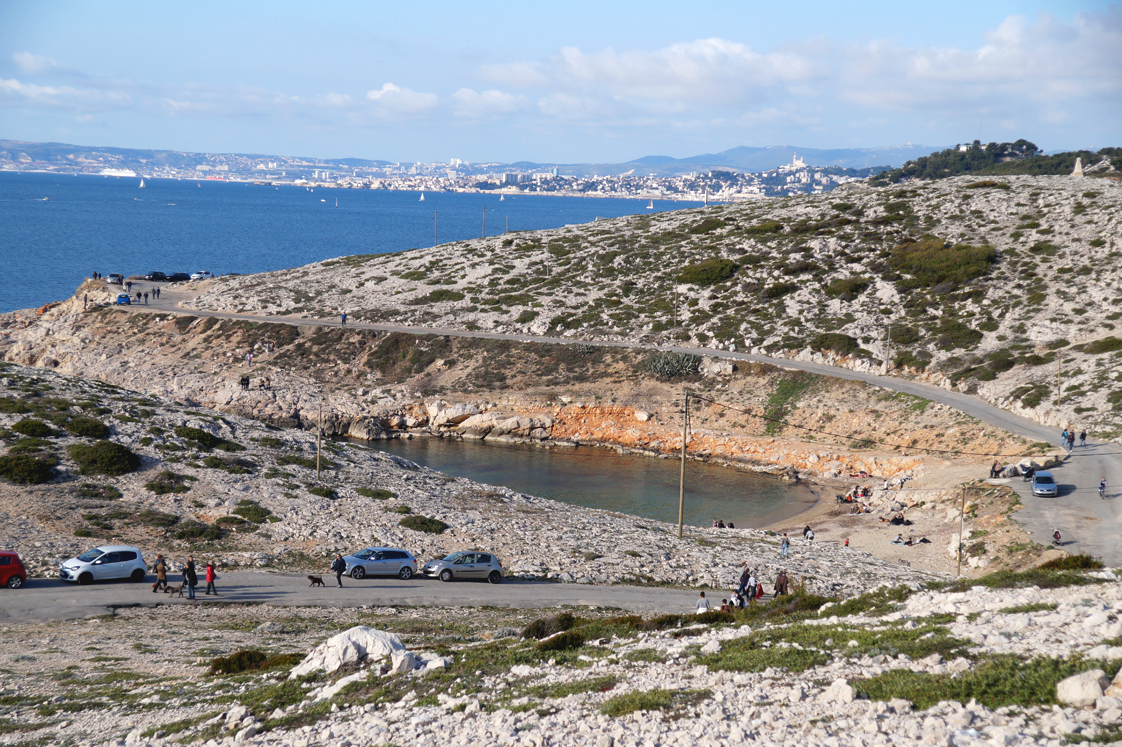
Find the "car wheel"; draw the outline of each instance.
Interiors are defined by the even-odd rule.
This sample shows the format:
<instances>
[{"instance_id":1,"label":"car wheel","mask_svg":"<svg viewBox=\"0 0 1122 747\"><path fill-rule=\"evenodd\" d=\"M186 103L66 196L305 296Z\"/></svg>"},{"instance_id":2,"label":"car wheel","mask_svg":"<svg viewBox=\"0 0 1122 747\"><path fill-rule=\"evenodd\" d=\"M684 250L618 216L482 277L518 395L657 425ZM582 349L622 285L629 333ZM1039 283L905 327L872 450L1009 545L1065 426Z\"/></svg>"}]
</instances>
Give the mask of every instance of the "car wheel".
<instances>
[{"instance_id":1,"label":"car wheel","mask_svg":"<svg viewBox=\"0 0 1122 747\"><path fill-rule=\"evenodd\" d=\"M134 582L142 582L145 578L146 574L144 570L138 569L134 569L130 576L130 580Z\"/></svg>"},{"instance_id":2,"label":"car wheel","mask_svg":"<svg viewBox=\"0 0 1122 747\"><path fill-rule=\"evenodd\" d=\"M407 580L411 578L413 574L413 569L407 566L401 568L397 576L402 580Z\"/></svg>"},{"instance_id":3,"label":"car wheel","mask_svg":"<svg viewBox=\"0 0 1122 747\"><path fill-rule=\"evenodd\" d=\"M502 577L499 571L491 571L488 577L488 581L492 584L497 584L501 582Z\"/></svg>"},{"instance_id":4,"label":"car wheel","mask_svg":"<svg viewBox=\"0 0 1122 747\"><path fill-rule=\"evenodd\" d=\"M448 582L452 580L453 576L452 570L447 569L443 569L439 575L440 580L444 582Z\"/></svg>"},{"instance_id":5,"label":"car wheel","mask_svg":"<svg viewBox=\"0 0 1122 747\"><path fill-rule=\"evenodd\" d=\"M356 566L351 573L351 577L356 580L362 580L365 576L365 568L362 566Z\"/></svg>"},{"instance_id":6,"label":"car wheel","mask_svg":"<svg viewBox=\"0 0 1122 747\"><path fill-rule=\"evenodd\" d=\"M18 589L23 585L24 581L22 577L17 575L13 575L8 579L7 584L8 588L14 589Z\"/></svg>"},{"instance_id":7,"label":"car wheel","mask_svg":"<svg viewBox=\"0 0 1122 747\"><path fill-rule=\"evenodd\" d=\"M92 574L88 572L83 572L78 578L78 583L82 585L87 585L92 583L93 579Z\"/></svg>"}]
</instances>

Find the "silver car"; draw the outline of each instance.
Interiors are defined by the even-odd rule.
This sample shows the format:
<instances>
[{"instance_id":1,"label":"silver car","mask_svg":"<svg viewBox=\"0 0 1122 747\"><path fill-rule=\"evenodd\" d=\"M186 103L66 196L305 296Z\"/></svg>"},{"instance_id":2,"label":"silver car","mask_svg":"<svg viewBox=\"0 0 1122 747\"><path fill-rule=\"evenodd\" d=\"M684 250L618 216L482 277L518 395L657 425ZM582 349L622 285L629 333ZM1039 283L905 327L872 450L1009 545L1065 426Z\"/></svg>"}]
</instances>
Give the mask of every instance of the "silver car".
<instances>
[{"instance_id":1,"label":"silver car","mask_svg":"<svg viewBox=\"0 0 1122 747\"><path fill-rule=\"evenodd\" d=\"M437 577L446 582L456 579L485 579L493 584L500 583L503 577L502 565L498 558L492 554L473 551L458 551L442 559L432 560L425 564L423 571L426 577Z\"/></svg>"},{"instance_id":2,"label":"silver car","mask_svg":"<svg viewBox=\"0 0 1122 747\"><path fill-rule=\"evenodd\" d=\"M1036 471L1033 477L1032 486L1032 492L1034 496L1044 496L1053 497L1058 495L1058 488L1053 476L1049 471Z\"/></svg>"},{"instance_id":3,"label":"silver car","mask_svg":"<svg viewBox=\"0 0 1122 747\"><path fill-rule=\"evenodd\" d=\"M361 579L368 575L375 576L395 576L403 580L411 578L416 572L417 564L415 558L408 552L400 549L377 547L370 547L343 558L346 564L345 574L355 579Z\"/></svg>"}]
</instances>

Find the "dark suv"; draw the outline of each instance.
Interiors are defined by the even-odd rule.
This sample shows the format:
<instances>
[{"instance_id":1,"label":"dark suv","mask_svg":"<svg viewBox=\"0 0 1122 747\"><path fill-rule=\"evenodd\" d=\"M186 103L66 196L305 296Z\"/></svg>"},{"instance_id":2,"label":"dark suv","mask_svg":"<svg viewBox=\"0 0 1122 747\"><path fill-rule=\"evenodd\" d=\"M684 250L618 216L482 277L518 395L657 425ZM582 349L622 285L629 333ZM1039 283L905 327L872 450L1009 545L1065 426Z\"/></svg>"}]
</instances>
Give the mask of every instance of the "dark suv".
<instances>
[{"instance_id":1,"label":"dark suv","mask_svg":"<svg viewBox=\"0 0 1122 747\"><path fill-rule=\"evenodd\" d=\"M162 272L154 271L144 275L144 280L152 282L165 282L168 280L168 276Z\"/></svg>"},{"instance_id":2,"label":"dark suv","mask_svg":"<svg viewBox=\"0 0 1122 747\"><path fill-rule=\"evenodd\" d=\"M190 280L190 275L186 273L179 272L173 273L167 276L167 282L185 282Z\"/></svg>"}]
</instances>

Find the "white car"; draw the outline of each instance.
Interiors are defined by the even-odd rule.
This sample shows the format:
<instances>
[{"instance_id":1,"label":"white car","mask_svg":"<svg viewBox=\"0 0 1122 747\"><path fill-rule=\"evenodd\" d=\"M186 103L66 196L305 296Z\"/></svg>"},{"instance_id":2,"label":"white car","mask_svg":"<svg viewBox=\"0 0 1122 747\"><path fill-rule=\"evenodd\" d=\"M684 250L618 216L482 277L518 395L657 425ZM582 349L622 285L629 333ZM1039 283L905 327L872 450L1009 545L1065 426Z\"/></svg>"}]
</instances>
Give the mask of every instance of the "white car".
<instances>
[{"instance_id":1,"label":"white car","mask_svg":"<svg viewBox=\"0 0 1122 747\"><path fill-rule=\"evenodd\" d=\"M502 565L498 558L491 554L472 551L460 551L452 554L442 559L437 559L427 562L422 570L426 577L436 577L445 582L455 579L485 579L493 584L501 583L503 576Z\"/></svg>"},{"instance_id":2,"label":"white car","mask_svg":"<svg viewBox=\"0 0 1122 747\"><path fill-rule=\"evenodd\" d=\"M66 561L61 566L59 576L62 580L84 584L88 584L97 581L115 579L128 579L139 582L145 580L147 569L141 551L136 547L111 545L93 548L79 556Z\"/></svg>"},{"instance_id":3,"label":"white car","mask_svg":"<svg viewBox=\"0 0 1122 747\"><path fill-rule=\"evenodd\" d=\"M208 279L213 277L212 273L205 271L200 271L191 274L189 278L193 281Z\"/></svg>"}]
</instances>

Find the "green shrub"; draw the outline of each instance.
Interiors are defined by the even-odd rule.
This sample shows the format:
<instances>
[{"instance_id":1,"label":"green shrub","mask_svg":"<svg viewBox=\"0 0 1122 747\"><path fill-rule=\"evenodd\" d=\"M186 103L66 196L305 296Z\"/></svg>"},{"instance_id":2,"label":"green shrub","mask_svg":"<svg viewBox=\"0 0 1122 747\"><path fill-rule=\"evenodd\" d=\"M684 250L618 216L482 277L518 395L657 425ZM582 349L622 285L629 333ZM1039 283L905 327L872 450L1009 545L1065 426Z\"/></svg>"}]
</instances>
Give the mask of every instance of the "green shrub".
<instances>
[{"instance_id":1,"label":"green shrub","mask_svg":"<svg viewBox=\"0 0 1122 747\"><path fill-rule=\"evenodd\" d=\"M1122 339L1111 336L1086 344L1083 348L1084 352L1091 354L1100 354L1122 350Z\"/></svg>"},{"instance_id":2,"label":"green shrub","mask_svg":"<svg viewBox=\"0 0 1122 747\"><path fill-rule=\"evenodd\" d=\"M439 520L421 515L411 515L401 520L400 525L406 528L421 532L436 534L441 534L450 526Z\"/></svg>"},{"instance_id":3,"label":"green shrub","mask_svg":"<svg viewBox=\"0 0 1122 747\"><path fill-rule=\"evenodd\" d=\"M829 283L824 289L826 294L832 297L838 297L845 301L852 301L869 287L871 283L870 279L865 277L850 277L836 279Z\"/></svg>"},{"instance_id":4,"label":"green shrub","mask_svg":"<svg viewBox=\"0 0 1122 747\"><path fill-rule=\"evenodd\" d=\"M936 344L942 350L951 350L976 346L984 338L982 333L955 319L944 317L936 329L937 339Z\"/></svg>"},{"instance_id":5,"label":"green shrub","mask_svg":"<svg viewBox=\"0 0 1122 747\"><path fill-rule=\"evenodd\" d=\"M189 540L195 540L216 541L224 537L226 533L222 528L216 525L210 525L193 519L189 519L180 523L177 529L172 535L175 539L191 541Z\"/></svg>"},{"instance_id":6,"label":"green shrub","mask_svg":"<svg viewBox=\"0 0 1122 747\"><path fill-rule=\"evenodd\" d=\"M408 506L403 504L395 506L389 510L394 513L401 514L410 514L412 509Z\"/></svg>"},{"instance_id":7,"label":"green shrub","mask_svg":"<svg viewBox=\"0 0 1122 747\"><path fill-rule=\"evenodd\" d=\"M109 476L116 476L135 471L141 464L140 457L123 445L108 441L99 441L91 445L81 444L72 444L67 451L77 464L82 474L103 474Z\"/></svg>"},{"instance_id":8,"label":"green shrub","mask_svg":"<svg viewBox=\"0 0 1122 747\"><path fill-rule=\"evenodd\" d=\"M356 493L362 496L377 500L384 500L396 497L396 494L390 491L382 489L360 488L356 488Z\"/></svg>"},{"instance_id":9,"label":"green shrub","mask_svg":"<svg viewBox=\"0 0 1122 747\"><path fill-rule=\"evenodd\" d=\"M324 486L316 486L308 488L308 492L314 495L334 500L338 497L337 493L334 489Z\"/></svg>"},{"instance_id":10,"label":"green shrub","mask_svg":"<svg viewBox=\"0 0 1122 747\"><path fill-rule=\"evenodd\" d=\"M281 455L276 458L276 462L278 466L287 466L291 465L303 467L314 471L317 467L317 462L315 458L311 458L289 455ZM336 465L331 461L325 457L320 457L320 465L321 469L333 469Z\"/></svg>"},{"instance_id":11,"label":"green shrub","mask_svg":"<svg viewBox=\"0 0 1122 747\"><path fill-rule=\"evenodd\" d=\"M686 266L676 277L677 282L702 286L709 286L728 280L736 273L738 266L730 260L723 258L713 258L699 263Z\"/></svg>"},{"instance_id":12,"label":"green shrub","mask_svg":"<svg viewBox=\"0 0 1122 747\"><path fill-rule=\"evenodd\" d=\"M696 374L700 368L701 358L694 355L672 352L662 352L651 355L643 361L643 369L659 378L666 379L672 379Z\"/></svg>"},{"instance_id":13,"label":"green shrub","mask_svg":"<svg viewBox=\"0 0 1122 747\"><path fill-rule=\"evenodd\" d=\"M265 521L271 515L271 511L261 506L255 501L243 498L232 512L238 515L253 523L259 524Z\"/></svg>"},{"instance_id":14,"label":"green shrub","mask_svg":"<svg viewBox=\"0 0 1122 747\"><path fill-rule=\"evenodd\" d=\"M686 232L697 235L709 233L726 225L724 220L717 218L710 217L703 220L699 223L691 227Z\"/></svg>"},{"instance_id":15,"label":"green shrub","mask_svg":"<svg viewBox=\"0 0 1122 747\"><path fill-rule=\"evenodd\" d=\"M599 713L615 718L637 711L671 711L671 717L711 697L711 690L679 690L657 689L645 691L628 693L610 698L601 705Z\"/></svg>"},{"instance_id":16,"label":"green shrub","mask_svg":"<svg viewBox=\"0 0 1122 747\"><path fill-rule=\"evenodd\" d=\"M542 641L534 646L534 650L541 652L546 652L565 651L579 648L584 644L585 640L584 636L578 631L568 631L560 634L546 640Z\"/></svg>"},{"instance_id":17,"label":"green shrub","mask_svg":"<svg viewBox=\"0 0 1122 747\"><path fill-rule=\"evenodd\" d=\"M774 234L782 231L783 226L779 221L769 220L760 223L754 226L746 228L744 232L751 234Z\"/></svg>"},{"instance_id":18,"label":"green shrub","mask_svg":"<svg viewBox=\"0 0 1122 747\"><path fill-rule=\"evenodd\" d=\"M11 430L26 436L40 438L46 438L56 435L55 430L51 428L48 424L42 421L33 419L25 419L17 422L11 426Z\"/></svg>"},{"instance_id":19,"label":"green shrub","mask_svg":"<svg viewBox=\"0 0 1122 747\"><path fill-rule=\"evenodd\" d=\"M1057 571L1090 570L1096 570L1104 568L1103 562L1097 558L1084 554L1079 554L1055 558L1039 566L1041 569Z\"/></svg>"},{"instance_id":20,"label":"green shrub","mask_svg":"<svg viewBox=\"0 0 1122 747\"><path fill-rule=\"evenodd\" d=\"M773 284L762 290L759 294L760 300L771 300L781 298L789 294L798 290L798 284L793 282L783 282Z\"/></svg>"},{"instance_id":21,"label":"green shrub","mask_svg":"<svg viewBox=\"0 0 1122 747\"><path fill-rule=\"evenodd\" d=\"M889 334L889 338L892 343L903 345L910 345L918 341L920 338L919 332L916 328L908 326L891 326Z\"/></svg>"},{"instance_id":22,"label":"green shrub","mask_svg":"<svg viewBox=\"0 0 1122 747\"><path fill-rule=\"evenodd\" d=\"M828 351L832 351L842 355L847 355L855 352L860 349L860 344L856 339L848 335L837 333L822 333L815 336L810 342L811 347L818 350Z\"/></svg>"},{"instance_id":23,"label":"green shrub","mask_svg":"<svg viewBox=\"0 0 1122 747\"><path fill-rule=\"evenodd\" d=\"M138 523L161 528L169 528L179 522L180 517L174 514L167 513L146 509L134 515L133 519Z\"/></svg>"},{"instance_id":24,"label":"green shrub","mask_svg":"<svg viewBox=\"0 0 1122 747\"><path fill-rule=\"evenodd\" d=\"M185 484L190 478L193 482L195 478L164 470L157 475L155 480L145 484L145 488L158 495L169 494L179 494L188 492L190 488Z\"/></svg>"},{"instance_id":25,"label":"green shrub","mask_svg":"<svg viewBox=\"0 0 1122 747\"><path fill-rule=\"evenodd\" d=\"M222 674L229 675L258 669L269 657L263 652L258 650L241 650L227 657L217 657L211 663L210 674L215 675Z\"/></svg>"},{"instance_id":26,"label":"green shrub","mask_svg":"<svg viewBox=\"0 0 1122 747\"><path fill-rule=\"evenodd\" d=\"M912 277L899 282L901 288L931 287L948 282L959 284L986 274L996 260L996 250L990 246L948 245L944 239L929 237L917 242L910 242L893 249L890 258L890 266L896 271Z\"/></svg>"},{"instance_id":27,"label":"green shrub","mask_svg":"<svg viewBox=\"0 0 1122 747\"><path fill-rule=\"evenodd\" d=\"M431 291L426 295L415 299L409 302L412 305L423 305L442 302L455 302L463 300L466 296L463 292L442 288Z\"/></svg>"},{"instance_id":28,"label":"green shrub","mask_svg":"<svg viewBox=\"0 0 1122 747\"><path fill-rule=\"evenodd\" d=\"M91 483L84 483L78 486L77 491L79 496L87 498L106 500L115 500L120 499L123 495L120 490L112 486L106 485L99 485Z\"/></svg>"},{"instance_id":29,"label":"green shrub","mask_svg":"<svg viewBox=\"0 0 1122 747\"><path fill-rule=\"evenodd\" d=\"M41 458L28 455L6 455L0 458L0 477L9 482L26 485L35 484L40 484L50 481L54 476L54 468L57 464L57 460L50 458Z\"/></svg>"},{"instance_id":30,"label":"green shrub","mask_svg":"<svg viewBox=\"0 0 1122 747\"><path fill-rule=\"evenodd\" d=\"M568 631L576 625L578 619L570 613L566 612L548 618L538 619L529 624L522 632L522 638L540 640L561 632Z\"/></svg>"},{"instance_id":31,"label":"green shrub","mask_svg":"<svg viewBox=\"0 0 1122 747\"><path fill-rule=\"evenodd\" d=\"M104 439L108 437L110 433L109 427L100 421L89 417L76 417L71 419L64 424L64 428L73 435L80 437L98 439Z\"/></svg>"},{"instance_id":32,"label":"green shrub","mask_svg":"<svg viewBox=\"0 0 1122 747\"><path fill-rule=\"evenodd\" d=\"M194 442L200 446L202 450L218 449L230 452L244 451L246 447L219 437L199 428L184 426L178 426L173 429L176 436Z\"/></svg>"}]
</instances>

